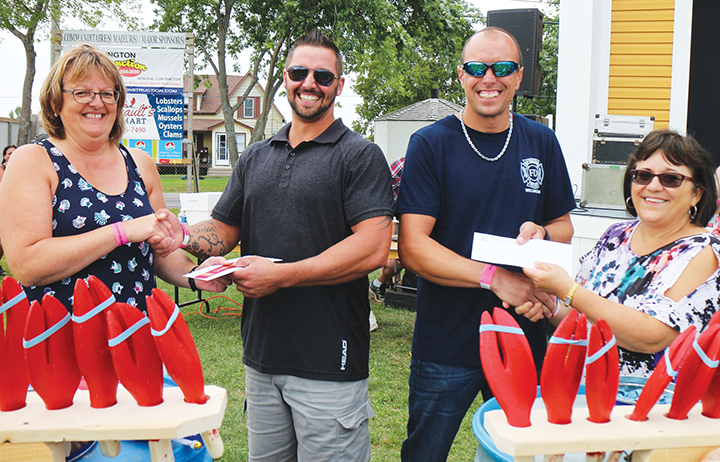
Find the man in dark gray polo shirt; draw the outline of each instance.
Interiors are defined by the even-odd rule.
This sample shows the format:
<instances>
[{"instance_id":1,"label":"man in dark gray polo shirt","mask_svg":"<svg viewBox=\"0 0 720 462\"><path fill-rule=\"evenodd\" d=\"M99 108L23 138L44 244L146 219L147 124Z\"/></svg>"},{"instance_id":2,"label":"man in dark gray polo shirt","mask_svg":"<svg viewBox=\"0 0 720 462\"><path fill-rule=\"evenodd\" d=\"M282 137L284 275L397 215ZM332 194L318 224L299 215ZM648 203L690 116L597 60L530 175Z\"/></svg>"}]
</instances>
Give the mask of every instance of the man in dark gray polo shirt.
<instances>
[{"instance_id":1,"label":"man in dark gray polo shirt","mask_svg":"<svg viewBox=\"0 0 720 462\"><path fill-rule=\"evenodd\" d=\"M327 460L366 461L370 458L368 419L374 415L368 398L369 312L367 274L386 263L391 236L392 193L389 169L380 148L347 128L333 113L334 102L344 86L340 53L334 43L321 33L313 31L300 39L289 53L283 79L293 114L292 123L282 128L273 138L251 145L243 153L222 196L212 213L212 219L192 226L186 249L199 256L224 255L240 241L243 255L231 277L245 297L242 324L248 412L249 455L250 461ZM278 263L264 257L282 259Z\"/></svg>"}]
</instances>

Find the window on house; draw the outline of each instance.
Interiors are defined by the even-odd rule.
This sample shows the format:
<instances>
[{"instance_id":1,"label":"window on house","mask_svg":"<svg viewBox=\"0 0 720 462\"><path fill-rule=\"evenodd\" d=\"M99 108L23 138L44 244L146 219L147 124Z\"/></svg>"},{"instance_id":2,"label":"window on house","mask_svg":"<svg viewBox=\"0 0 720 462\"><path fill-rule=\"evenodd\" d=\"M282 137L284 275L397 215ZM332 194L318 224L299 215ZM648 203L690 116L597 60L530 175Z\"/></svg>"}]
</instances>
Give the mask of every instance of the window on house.
<instances>
[{"instance_id":1,"label":"window on house","mask_svg":"<svg viewBox=\"0 0 720 462\"><path fill-rule=\"evenodd\" d=\"M254 118L255 110L255 99L251 97L249 97L244 101L243 106L243 117L249 119Z\"/></svg>"}]
</instances>

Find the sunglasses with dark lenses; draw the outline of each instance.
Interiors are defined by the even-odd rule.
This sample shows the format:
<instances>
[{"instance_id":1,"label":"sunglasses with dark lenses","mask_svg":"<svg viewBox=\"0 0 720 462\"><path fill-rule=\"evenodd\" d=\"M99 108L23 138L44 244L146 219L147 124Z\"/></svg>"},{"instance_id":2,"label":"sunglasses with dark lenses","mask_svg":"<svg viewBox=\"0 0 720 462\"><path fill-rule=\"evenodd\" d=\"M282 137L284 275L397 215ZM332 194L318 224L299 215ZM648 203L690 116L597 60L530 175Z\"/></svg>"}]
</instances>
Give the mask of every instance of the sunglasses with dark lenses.
<instances>
[{"instance_id":1,"label":"sunglasses with dark lenses","mask_svg":"<svg viewBox=\"0 0 720 462\"><path fill-rule=\"evenodd\" d=\"M335 76L331 71L323 69L315 69L313 72L313 78L319 85L326 86L331 86L334 81L335 80L340 78L340 76ZM287 75L292 81L301 82L305 80L311 70L303 66L292 66L287 69Z\"/></svg>"},{"instance_id":2,"label":"sunglasses with dark lenses","mask_svg":"<svg viewBox=\"0 0 720 462\"><path fill-rule=\"evenodd\" d=\"M475 77L483 77L486 73L488 68L492 68L493 74L497 77L505 77L519 70L520 66L518 63L510 61L503 61L492 63L488 63L476 61L470 61L462 64L462 69L468 74Z\"/></svg>"},{"instance_id":3,"label":"sunglasses with dark lenses","mask_svg":"<svg viewBox=\"0 0 720 462\"><path fill-rule=\"evenodd\" d=\"M667 188L677 188L682 184L683 180L694 181L694 178L677 173L666 173L656 174L647 170L636 170L631 171L632 180L635 184L642 185L647 185L651 183L654 177L658 177L661 185Z\"/></svg>"}]
</instances>

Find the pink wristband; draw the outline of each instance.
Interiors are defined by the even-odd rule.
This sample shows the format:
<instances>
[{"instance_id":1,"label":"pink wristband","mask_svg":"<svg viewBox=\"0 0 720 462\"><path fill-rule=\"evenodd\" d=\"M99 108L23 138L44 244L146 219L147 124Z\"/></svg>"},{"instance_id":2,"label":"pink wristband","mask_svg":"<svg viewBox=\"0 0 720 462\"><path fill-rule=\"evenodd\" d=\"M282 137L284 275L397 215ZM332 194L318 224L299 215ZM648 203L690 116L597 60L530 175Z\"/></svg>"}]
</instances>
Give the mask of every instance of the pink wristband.
<instances>
[{"instance_id":1,"label":"pink wristband","mask_svg":"<svg viewBox=\"0 0 720 462\"><path fill-rule=\"evenodd\" d=\"M181 227L183 231L183 240L180 246L180 248L185 248L187 245L190 239L190 235L189 230L186 224L182 223L181 222Z\"/></svg>"},{"instance_id":2,"label":"pink wristband","mask_svg":"<svg viewBox=\"0 0 720 462\"><path fill-rule=\"evenodd\" d=\"M119 246L126 244L129 242L126 235L125 231L124 226L121 222L116 222L111 225L112 232L116 242L116 245Z\"/></svg>"},{"instance_id":3,"label":"pink wristband","mask_svg":"<svg viewBox=\"0 0 720 462\"><path fill-rule=\"evenodd\" d=\"M481 274L480 283L481 287L487 290L491 290L490 286L497 268L496 266L487 263Z\"/></svg>"}]
</instances>

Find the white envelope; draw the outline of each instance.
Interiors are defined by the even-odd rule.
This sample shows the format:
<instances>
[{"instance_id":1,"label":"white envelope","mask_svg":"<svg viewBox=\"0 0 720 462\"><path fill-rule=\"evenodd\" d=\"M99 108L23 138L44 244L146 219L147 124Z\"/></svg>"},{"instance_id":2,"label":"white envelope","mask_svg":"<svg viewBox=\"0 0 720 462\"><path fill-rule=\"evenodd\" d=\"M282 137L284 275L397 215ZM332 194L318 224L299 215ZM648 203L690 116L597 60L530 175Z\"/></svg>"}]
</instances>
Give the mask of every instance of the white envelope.
<instances>
[{"instance_id":1,"label":"white envelope","mask_svg":"<svg viewBox=\"0 0 720 462\"><path fill-rule=\"evenodd\" d=\"M474 233L471 258L475 260L493 264L520 267L534 267L535 262L553 263L563 267L571 277L572 259L572 245L544 240L532 239L522 245L518 244L515 238L509 238L481 233Z\"/></svg>"}]
</instances>

